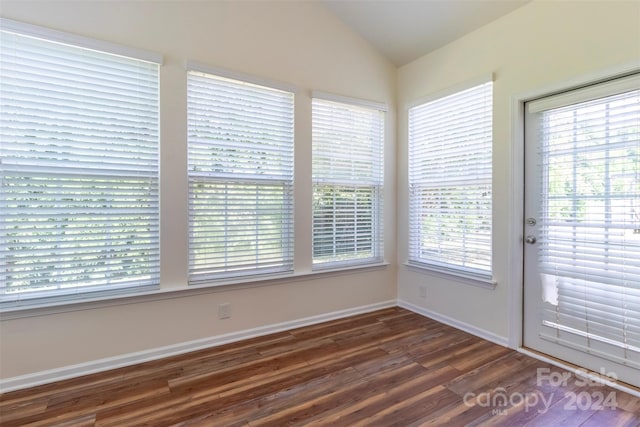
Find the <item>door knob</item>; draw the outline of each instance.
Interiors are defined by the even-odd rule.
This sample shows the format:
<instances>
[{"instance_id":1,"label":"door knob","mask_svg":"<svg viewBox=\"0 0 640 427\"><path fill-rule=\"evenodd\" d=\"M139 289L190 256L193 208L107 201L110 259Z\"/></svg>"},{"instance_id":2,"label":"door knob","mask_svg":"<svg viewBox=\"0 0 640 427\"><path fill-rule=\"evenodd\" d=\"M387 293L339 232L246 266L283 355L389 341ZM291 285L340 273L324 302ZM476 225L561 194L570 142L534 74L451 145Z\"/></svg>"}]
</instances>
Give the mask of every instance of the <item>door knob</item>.
<instances>
[{"instance_id":1,"label":"door knob","mask_svg":"<svg viewBox=\"0 0 640 427\"><path fill-rule=\"evenodd\" d=\"M535 244L537 240L537 238L536 237L532 235L527 235L525 239L525 242L529 244Z\"/></svg>"}]
</instances>

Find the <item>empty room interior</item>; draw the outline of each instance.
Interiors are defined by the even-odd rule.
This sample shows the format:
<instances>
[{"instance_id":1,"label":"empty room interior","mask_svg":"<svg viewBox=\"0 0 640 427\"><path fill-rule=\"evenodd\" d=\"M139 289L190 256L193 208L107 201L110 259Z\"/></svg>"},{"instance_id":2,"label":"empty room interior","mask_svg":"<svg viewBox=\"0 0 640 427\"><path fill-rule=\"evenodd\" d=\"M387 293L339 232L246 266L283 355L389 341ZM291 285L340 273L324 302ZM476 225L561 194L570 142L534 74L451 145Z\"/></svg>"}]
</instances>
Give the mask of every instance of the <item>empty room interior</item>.
<instances>
[{"instance_id":1,"label":"empty room interior","mask_svg":"<svg viewBox=\"0 0 640 427\"><path fill-rule=\"evenodd\" d=\"M70 425L335 426L503 425L640 426L640 0L311 0L289 1L147 0L4 0L0 1L0 424L4 426Z\"/></svg>"}]
</instances>

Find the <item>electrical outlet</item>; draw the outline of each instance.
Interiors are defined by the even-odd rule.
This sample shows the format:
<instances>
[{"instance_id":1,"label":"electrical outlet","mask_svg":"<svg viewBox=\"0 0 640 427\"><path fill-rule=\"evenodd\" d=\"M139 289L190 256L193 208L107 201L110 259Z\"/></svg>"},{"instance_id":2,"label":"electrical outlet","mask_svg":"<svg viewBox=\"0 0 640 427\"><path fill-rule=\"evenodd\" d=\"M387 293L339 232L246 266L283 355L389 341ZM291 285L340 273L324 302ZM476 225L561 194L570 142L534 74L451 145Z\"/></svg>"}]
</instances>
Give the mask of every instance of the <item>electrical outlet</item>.
<instances>
[{"instance_id":1,"label":"electrical outlet","mask_svg":"<svg viewBox=\"0 0 640 427\"><path fill-rule=\"evenodd\" d=\"M218 305L218 318L221 319L227 319L231 317L231 307L230 303L223 303Z\"/></svg>"},{"instance_id":2,"label":"electrical outlet","mask_svg":"<svg viewBox=\"0 0 640 427\"><path fill-rule=\"evenodd\" d=\"M426 299L427 295L426 294L426 287L424 286L419 286L419 294L420 298L425 299Z\"/></svg>"}]
</instances>

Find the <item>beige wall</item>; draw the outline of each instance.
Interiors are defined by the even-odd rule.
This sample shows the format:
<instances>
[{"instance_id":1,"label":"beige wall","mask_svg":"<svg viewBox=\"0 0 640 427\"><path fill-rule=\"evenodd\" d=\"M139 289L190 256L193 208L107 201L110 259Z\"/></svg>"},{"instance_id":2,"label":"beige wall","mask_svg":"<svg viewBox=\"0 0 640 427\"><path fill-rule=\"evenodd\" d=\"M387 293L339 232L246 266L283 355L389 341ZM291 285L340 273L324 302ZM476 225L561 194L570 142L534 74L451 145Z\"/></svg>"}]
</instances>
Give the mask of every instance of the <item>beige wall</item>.
<instances>
[{"instance_id":1,"label":"beige wall","mask_svg":"<svg viewBox=\"0 0 640 427\"><path fill-rule=\"evenodd\" d=\"M184 63L186 59L297 85L296 112L296 271L308 272L310 257L310 141L311 129L309 89L386 102L390 109L387 122L385 215L386 258L392 265L382 270L284 281L251 288L235 287L213 289L198 295L175 294L173 298L1 321L0 328L0 379L306 317L393 299L397 298L505 338L508 334L509 288L520 284L508 279L520 266L508 264L509 246L519 246L518 237L507 228L513 201L508 192L510 173L521 173L521 166L511 164L512 133L510 111L513 94L526 93L640 58L640 2L588 1L536 1L441 49L397 70L319 5L307 2L167 2L163 1L81 2L2 0L0 12L4 17L162 53L166 59L161 71L162 143L162 288L186 288L186 112ZM407 260L407 174L406 103L491 72L495 73L494 100L494 258L497 289L487 290L410 271L402 265ZM231 302L233 318L221 321L215 316L218 303ZM427 287L427 299L419 298L418 285ZM395 117L396 104L398 115L397 163Z\"/></svg>"},{"instance_id":2,"label":"beige wall","mask_svg":"<svg viewBox=\"0 0 640 427\"><path fill-rule=\"evenodd\" d=\"M3 17L164 54L165 63L161 70L161 249L162 257L161 288L186 288L187 273L186 87L185 60L192 61L294 85L298 88L296 96L296 273L310 272L311 245L310 226L311 200L311 117L310 90L316 90L386 103L389 107L386 125L385 257L393 264L380 270L276 281L257 287L228 286L193 295L183 292L167 295L169 299L146 301L94 308L2 321L0 325L0 378L7 378L218 335L396 299L395 238L395 97L396 69L365 42L318 4L306 2L138 1L24 1L2 0L0 12ZM232 319L217 320L217 305L223 302L231 303Z\"/></svg>"},{"instance_id":3,"label":"beige wall","mask_svg":"<svg viewBox=\"0 0 640 427\"><path fill-rule=\"evenodd\" d=\"M510 173L517 177L522 171L522 165L511 162L512 151L518 142L512 135L512 98L524 94L635 61L640 65L640 1L535 1L454 42L399 69L398 74L398 245L399 251L398 298L427 310L473 326L505 340L509 336L510 306L509 288L522 286L518 279L510 280L521 268L519 264L510 266L510 250L520 250L520 235L510 231L509 222L518 212L512 207L522 199L521 190L510 196ZM407 113L406 107L409 102L494 72L494 274L498 284L493 291L408 270L403 264L407 259ZM420 298L418 286L426 286L426 298ZM515 304L510 307L519 315L519 308Z\"/></svg>"}]
</instances>

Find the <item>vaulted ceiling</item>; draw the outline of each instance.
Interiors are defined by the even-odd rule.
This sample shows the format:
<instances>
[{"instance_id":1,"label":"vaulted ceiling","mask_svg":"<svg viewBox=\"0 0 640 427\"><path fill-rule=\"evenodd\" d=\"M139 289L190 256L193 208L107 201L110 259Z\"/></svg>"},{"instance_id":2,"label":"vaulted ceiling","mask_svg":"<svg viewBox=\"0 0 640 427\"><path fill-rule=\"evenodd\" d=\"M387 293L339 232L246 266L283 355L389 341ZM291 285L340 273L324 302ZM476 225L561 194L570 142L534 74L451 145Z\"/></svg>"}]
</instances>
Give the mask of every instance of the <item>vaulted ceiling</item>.
<instances>
[{"instance_id":1,"label":"vaulted ceiling","mask_svg":"<svg viewBox=\"0 0 640 427\"><path fill-rule=\"evenodd\" d=\"M320 0L331 12L357 32L393 63L398 66L404 65L506 14L526 4L529 0Z\"/></svg>"}]
</instances>

